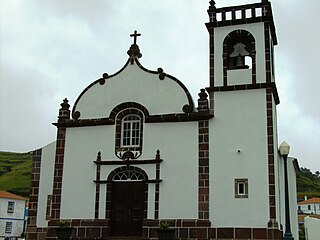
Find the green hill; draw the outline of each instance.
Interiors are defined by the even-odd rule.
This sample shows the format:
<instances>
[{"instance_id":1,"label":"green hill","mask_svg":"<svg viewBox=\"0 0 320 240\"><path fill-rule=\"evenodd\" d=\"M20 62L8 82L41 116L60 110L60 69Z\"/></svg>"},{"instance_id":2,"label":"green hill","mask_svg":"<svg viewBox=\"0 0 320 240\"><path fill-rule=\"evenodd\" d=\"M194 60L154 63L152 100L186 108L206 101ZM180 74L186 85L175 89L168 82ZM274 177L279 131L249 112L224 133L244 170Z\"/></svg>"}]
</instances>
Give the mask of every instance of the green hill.
<instances>
[{"instance_id":1,"label":"green hill","mask_svg":"<svg viewBox=\"0 0 320 240\"><path fill-rule=\"evenodd\" d=\"M305 168L301 167L300 171L297 176L297 192L298 198L302 198L307 195L309 197L320 197L320 174L318 170L317 172L313 173L307 168Z\"/></svg>"},{"instance_id":2,"label":"green hill","mask_svg":"<svg viewBox=\"0 0 320 240\"><path fill-rule=\"evenodd\" d=\"M27 197L29 196L29 191L31 178L32 158L32 153L20 153L4 152L0 152L0 190L4 190L16 194L20 196Z\"/></svg>"}]
</instances>

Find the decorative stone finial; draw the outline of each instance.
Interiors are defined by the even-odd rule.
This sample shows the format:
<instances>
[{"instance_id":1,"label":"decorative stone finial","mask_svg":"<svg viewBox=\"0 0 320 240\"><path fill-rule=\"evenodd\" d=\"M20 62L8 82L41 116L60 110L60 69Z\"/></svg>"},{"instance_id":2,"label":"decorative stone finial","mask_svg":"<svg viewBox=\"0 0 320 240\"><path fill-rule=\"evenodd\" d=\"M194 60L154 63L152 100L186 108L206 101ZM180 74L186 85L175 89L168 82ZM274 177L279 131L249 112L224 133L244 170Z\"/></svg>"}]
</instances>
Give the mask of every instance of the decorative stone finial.
<instances>
[{"instance_id":1,"label":"decorative stone finial","mask_svg":"<svg viewBox=\"0 0 320 240\"><path fill-rule=\"evenodd\" d=\"M216 5L215 7L216 2L213 0L212 0L208 3L210 4L209 9L208 11L212 11L216 10Z\"/></svg>"},{"instance_id":2,"label":"decorative stone finial","mask_svg":"<svg viewBox=\"0 0 320 240\"><path fill-rule=\"evenodd\" d=\"M201 89L199 94L197 95L199 96L198 103L198 108L197 108L199 113L207 113L209 111L208 94L207 94L205 89Z\"/></svg>"},{"instance_id":3,"label":"decorative stone finial","mask_svg":"<svg viewBox=\"0 0 320 240\"><path fill-rule=\"evenodd\" d=\"M137 44L137 37L142 35L139 33L137 33L136 29L133 34L129 34L131 35L129 36L134 38L134 41L130 48L127 52L127 54L131 57L135 57L141 58L142 56L141 52L140 51L139 46ZM133 63L133 58L132 58L131 63L132 65Z\"/></svg>"},{"instance_id":4,"label":"decorative stone finial","mask_svg":"<svg viewBox=\"0 0 320 240\"><path fill-rule=\"evenodd\" d=\"M64 121L67 119L70 119L70 111L69 109L70 105L68 104L68 100L66 97L61 104L60 103L61 107L59 110L59 114L58 119L59 122Z\"/></svg>"}]
</instances>

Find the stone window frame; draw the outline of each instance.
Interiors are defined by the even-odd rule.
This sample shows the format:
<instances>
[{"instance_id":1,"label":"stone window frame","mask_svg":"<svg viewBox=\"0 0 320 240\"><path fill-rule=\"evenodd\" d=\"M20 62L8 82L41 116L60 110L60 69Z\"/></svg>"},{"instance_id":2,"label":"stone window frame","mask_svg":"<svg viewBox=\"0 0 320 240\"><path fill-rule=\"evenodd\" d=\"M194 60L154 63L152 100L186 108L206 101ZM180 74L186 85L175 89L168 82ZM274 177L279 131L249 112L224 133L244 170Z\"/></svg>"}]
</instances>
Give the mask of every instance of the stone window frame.
<instances>
[{"instance_id":1,"label":"stone window frame","mask_svg":"<svg viewBox=\"0 0 320 240\"><path fill-rule=\"evenodd\" d=\"M115 118L115 130L116 128L115 135L115 153L118 158L123 159L127 158L128 155L132 159L136 159L142 154L143 140L143 128L145 120L145 116L144 113L139 109L130 107L124 109L117 114ZM123 120L127 117L132 115L134 115L140 117L139 145L132 146L128 145L129 146L123 146L122 141L123 143ZM129 153L131 154L126 154Z\"/></svg>"},{"instance_id":2,"label":"stone window frame","mask_svg":"<svg viewBox=\"0 0 320 240\"><path fill-rule=\"evenodd\" d=\"M15 206L15 202L11 201L8 201L7 212L8 213L14 213Z\"/></svg>"},{"instance_id":3,"label":"stone window frame","mask_svg":"<svg viewBox=\"0 0 320 240\"><path fill-rule=\"evenodd\" d=\"M235 185L235 198L246 198L250 197L248 195L248 179L246 178L243 178L239 179L235 179L234 183ZM240 184L243 184L244 188L244 192L239 193L240 189Z\"/></svg>"},{"instance_id":4,"label":"stone window frame","mask_svg":"<svg viewBox=\"0 0 320 240\"><path fill-rule=\"evenodd\" d=\"M5 229L5 234L11 234L12 232L12 222L6 222Z\"/></svg>"}]
</instances>

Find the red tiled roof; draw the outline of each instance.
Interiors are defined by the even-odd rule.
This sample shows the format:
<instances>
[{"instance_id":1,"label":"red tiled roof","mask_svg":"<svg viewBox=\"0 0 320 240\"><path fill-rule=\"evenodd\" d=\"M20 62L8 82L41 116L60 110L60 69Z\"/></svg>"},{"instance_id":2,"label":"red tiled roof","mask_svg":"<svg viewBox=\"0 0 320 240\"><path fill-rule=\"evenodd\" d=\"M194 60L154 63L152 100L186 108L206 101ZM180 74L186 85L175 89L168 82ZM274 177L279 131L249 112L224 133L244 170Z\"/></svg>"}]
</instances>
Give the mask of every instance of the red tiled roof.
<instances>
[{"instance_id":1,"label":"red tiled roof","mask_svg":"<svg viewBox=\"0 0 320 240\"><path fill-rule=\"evenodd\" d=\"M298 205L307 204L320 203L320 198L319 198L313 197L315 198L311 198L297 203Z\"/></svg>"},{"instance_id":2,"label":"red tiled roof","mask_svg":"<svg viewBox=\"0 0 320 240\"><path fill-rule=\"evenodd\" d=\"M17 200L26 200L26 199L17 195L13 194L9 192L4 191L0 191L0 198L16 199Z\"/></svg>"}]
</instances>

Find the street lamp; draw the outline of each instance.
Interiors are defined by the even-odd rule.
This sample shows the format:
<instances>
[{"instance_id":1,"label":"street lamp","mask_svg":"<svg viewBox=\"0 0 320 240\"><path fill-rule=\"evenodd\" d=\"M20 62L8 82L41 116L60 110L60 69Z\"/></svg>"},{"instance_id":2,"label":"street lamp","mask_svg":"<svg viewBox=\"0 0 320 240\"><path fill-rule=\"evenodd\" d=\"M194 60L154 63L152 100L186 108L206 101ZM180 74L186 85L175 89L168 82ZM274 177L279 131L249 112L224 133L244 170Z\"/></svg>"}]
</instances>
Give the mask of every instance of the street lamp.
<instances>
[{"instance_id":1,"label":"street lamp","mask_svg":"<svg viewBox=\"0 0 320 240\"><path fill-rule=\"evenodd\" d=\"M285 229L284 240L294 240L294 239L291 232L290 215L289 204L289 199L288 182L287 163L287 159L289 152L290 148L289 144L284 141L284 143L283 141L279 147L279 149L280 153L283 158L284 162L284 171L285 191Z\"/></svg>"}]
</instances>

